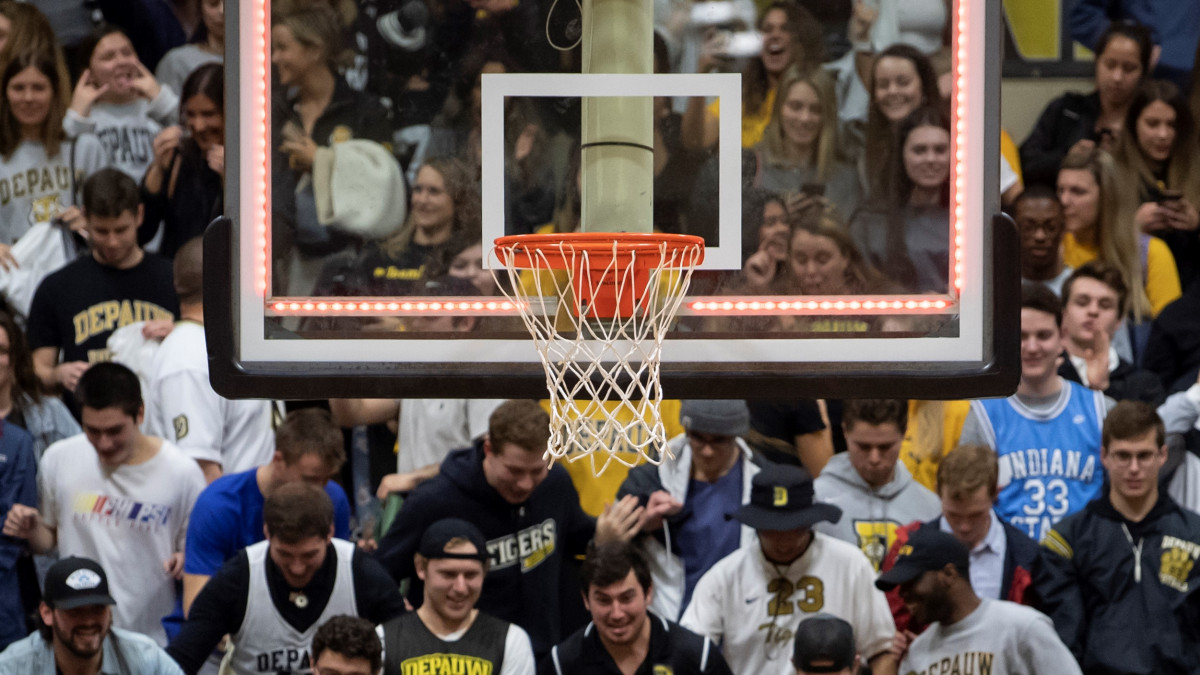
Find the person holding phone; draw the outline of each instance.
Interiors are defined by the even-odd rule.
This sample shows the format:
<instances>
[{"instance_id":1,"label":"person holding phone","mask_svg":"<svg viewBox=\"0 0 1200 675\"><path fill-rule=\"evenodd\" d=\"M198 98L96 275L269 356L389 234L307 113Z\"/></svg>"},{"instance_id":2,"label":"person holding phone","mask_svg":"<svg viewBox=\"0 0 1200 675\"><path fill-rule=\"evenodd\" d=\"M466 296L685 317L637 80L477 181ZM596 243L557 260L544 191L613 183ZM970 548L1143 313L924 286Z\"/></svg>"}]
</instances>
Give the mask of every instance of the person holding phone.
<instances>
[{"instance_id":1,"label":"person holding phone","mask_svg":"<svg viewBox=\"0 0 1200 675\"><path fill-rule=\"evenodd\" d=\"M805 70L817 68L824 60L824 41L821 26L809 11L791 1L775 0L760 13L757 28L763 44L757 54L747 60L742 79L742 147L750 148L760 140L774 108L777 86L785 70L794 64ZM714 147L718 139L719 109L716 102L706 106L704 97L691 97L682 118L682 143L690 150L702 150ZM703 44L697 65L697 73L708 73L732 61L731 46L735 51L746 45L732 44L728 33L714 31Z\"/></svg>"},{"instance_id":2,"label":"person holding phone","mask_svg":"<svg viewBox=\"0 0 1200 675\"><path fill-rule=\"evenodd\" d=\"M200 65L183 84L181 110L182 126L171 126L159 133L154 140L155 159L142 180L141 192L146 214L138 233L139 245L150 243L162 222L165 229L158 253L172 259L181 246L192 238L202 235L207 227L220 213L224 183L224 76L222 63Z\"/></svg>"},{"instance_id":3,"label":"person holding phone","mask_svg":"<svg viewBox=\"0 0 1200 675\"><path fill-rule=\"evenodd\" d=\"M1092 260L1099 259L1118 268L1129 292L1128 313L1135 324L1154 316L1182 293L1174 260L1167 246L1159 239L1137 231L1130 205L1122 205L1121 177L1110 154L1097 148L1069 153L1063 160L1057 181L1058 196L1062 204L1066 231L1062 244L1063 262L1076 269Z\"/></svg>"},{"instance_id":4,"label":"person holding phone","mask_svg":"<svg viewBox=\"0 0 1200 675\"><path fill-rule=\"evenodd\" d=\"M805 72L793 67L782 78L773 112L762 139L753 149L757 167L754 180L754 186L785 196L788 212L802 214L814 209L834 209L841 220L849 219L861 200L862 191L856 170L841 157L837 126L837 101L832 77L825 69Z\"/></svg>"},{"instance_id":5,"label":"person holding phone","mask_svg":"<svg viewBox=\"0 0 1200 675\"><path fill-rule=\"evenodd\" d=\"M1200 275L1200 236L1196 233L1200 222L1200 162L1196 158L1197 148L1188 146L1194 130L1194 121L1186 101L1176 86L1168 81L1154 80L1143 85L1132 100L1126 119L1126 132L1118 142L1113 156L1122 175L1121 184L1137 188L1135 220L1143 232L1154 235L1166 242L1174 256L1182 287Z\"/></svg>"}]
</instances>

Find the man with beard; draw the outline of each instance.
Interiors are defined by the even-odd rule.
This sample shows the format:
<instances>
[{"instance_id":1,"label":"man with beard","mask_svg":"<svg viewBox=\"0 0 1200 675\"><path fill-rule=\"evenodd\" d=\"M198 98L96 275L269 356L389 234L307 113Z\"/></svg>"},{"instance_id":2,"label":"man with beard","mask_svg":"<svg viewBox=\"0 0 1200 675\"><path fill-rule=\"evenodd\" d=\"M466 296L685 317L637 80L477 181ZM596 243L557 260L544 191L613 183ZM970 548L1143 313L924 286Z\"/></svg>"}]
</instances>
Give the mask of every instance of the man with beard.
<instances>
[{"instance_id":1,"label":"man with beard","mask_svg":"<svg viewBox=\"0 0 1200 675\"><path fill-rule=\"evenodd\" d=\"M498 675L523 675L533 671L534 663L529 637L521 627L480 612L475 606L481 592L488 565L487 543L479 529L467 521L455 518L445 518L430 525L423 535L414 562L417 575L423 583L423 602L417 611L404 614L383 624L384 650L384 675L398 675L415 672L489 672Z\"/></svg>"},{"instance_id":2,"label":"man with beard","mask_svg":"<svg viewBox=\"0 0 1200 675\"><path fill-rule=\"evenodd\" d=\"M1048 617L1033 609L1006 601L979 598L972 588L969 575L969 551L954 536L939 529L926 528L916 531L901 549L895 565L876 580L876 587L886 592L898 586L900 595L917 625L930 624L926 631L913 639L902 659L899 672L923 675L953 672L989 672L995 675L1018 673L1026 675L1071 675L1081 673L1070 651L1058 638Z\"/></svg>"},{"instance_id":3,"label":"man with beard","mask_svg":"<svg viewBox=\"0 0 1200 675\"><path fill-rule=\"evenodd\" d=\"M262 517L266 540L249 546L228 561L201 589L178 636L170 644L167 651L189 675L197 673L226 634L234 650L229 662L233 673L307 673L311 668L310 647L314 635L322 624L337 615L360 616L378 625L406 611L397 587L378 564L349 541L334 538L333 505L323 488L301 481L278 486L264 501Z\"/></svg>"},{"instance_id":4,"label":"man with beard","mask_svg":"<svg viewBox=\"0 0 1200 675\"><path fill-rule=\"evenodd\" d=\"M38 606L39 631L10 645L0 656L0 675L54 675L58 673L98 675L102 672L124 675L182 675L180 668L153 640L141 634L112 627L112 605L116 604L109 592L107 577L102 567L92 559L69 557L56 562L47 572L42 603Z\"/></svg>"},{"instance_id":5,"label":"man with beard","mask_svg":"<svg viewBox=\"0 0 1200 675\"><path fill-rule=\"evenodd\" d=\"M585 604L592 617L592 622L555 647L543 661L539 671L547 675L600 675L604 673L673 673L679 675L733 675L712 641L648 611L653 594L649 566L634 545L618 541L599 546L590 551L581 571Z\"/></svg>"}]
</instances>

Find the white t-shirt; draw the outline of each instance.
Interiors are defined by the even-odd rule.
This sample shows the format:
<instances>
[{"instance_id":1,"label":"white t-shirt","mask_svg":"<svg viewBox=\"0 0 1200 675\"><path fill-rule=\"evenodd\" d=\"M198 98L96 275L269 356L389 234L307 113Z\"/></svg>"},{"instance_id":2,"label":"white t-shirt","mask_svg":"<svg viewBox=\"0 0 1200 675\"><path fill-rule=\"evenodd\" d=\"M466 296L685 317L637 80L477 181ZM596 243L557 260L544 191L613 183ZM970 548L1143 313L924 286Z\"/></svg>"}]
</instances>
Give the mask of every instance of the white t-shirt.
<instances>
[{"instance_id":1,"label":"white t-shirt","mask_svg":"<svg viewBox=\"0 0 1200 675\"><path fill-rule=\"evenodd\" d=\"M88 438L82 434L52 444L43 455L38 473L41 514L46 525L57 530L59 554L93 558L105 569L116 605L113 609L113 625L148 635L161 645L167 644L161 618L172 612L176 600L175 584L163 565L173 554L184 550L188 519L195 500L206 484L198 465L166 440L154 457L138 465L123 465L111 471L104 468Z\"/></svg>"},{"instance_id":2,"label":"white t-shirt","mask_svg":"<svg viewBox=\"0 0 1200 675\"><path fill-rule=\"evenodd\" d=\"M140 98L125 104L99 103L93 105L87 117L82 117L73 110L68 110L63 123L64 130L72 139L83 133L93 133L98 137L107 155L108 165L118 169L140 183L153 159L153 140L163 128L177 123L179 99L175 92L168 86L161 86L159 95L152 101Z\"/></svg>"},{"instance_id":3,"label":"white t-shirt","mask_svg":"<svg viewBox=\"0 0 1200 675\"><path fill-rule=\"evenodd\" d=\"M277 409L272 401L257 399L231 400L218 395L210 385L204 326L190 321L180 321L163 341L154 358L148 390L155 402L149 426L152 434L171 439L191 458L221 463L224 474L242 472L270 462L274 452L274 433Z\"/></svg>"},{"instance_id":4,"label":"white t-shirt","mask_svg":"<svg viewBox=\"0 0 1200 675\"><path fill-rule=\"evenodd\" d=\"M807 552L788 566L774 565L763 557L758 539L721 560L702 576L680 621L681 625L720 644L732 672L741 673L793 675L796 671L791 661L795 631L802 620L818 612L828 612L852 624L859 653L867 660L889 649L896 629L884 593L874 587L875 573L869 561L856 546L816 532Z\"/></svg>"},{"instance_id":5,"label":"white t-shirt","mask_svg":"<svg viewBox=\"0 0 1200 675\"><path fill-rule=\"evenodd\" d=\"M903 675L936 675L953 672L989 673L993 675L1030 674L1079 675L1080 669L1072 654L1059 638L1051 621L1047 616L1031 608L1007 601L986 599L969 616L949 626L934 623L912 642L898 670Z\"/></svg>"},{"instance_id":6,"label":"white t-shirt","mask_svg":"<svg viewBox=\"0 0 1200 675\"><path fill-rule=\"evenodd\" d=\"M470 446L473 441L487 433L489 415L504 401L495 399L401 399L400 404L397 467L398 473L409 473L430 464L440 464L450 451Z\"/></svg>"}]
</instances>

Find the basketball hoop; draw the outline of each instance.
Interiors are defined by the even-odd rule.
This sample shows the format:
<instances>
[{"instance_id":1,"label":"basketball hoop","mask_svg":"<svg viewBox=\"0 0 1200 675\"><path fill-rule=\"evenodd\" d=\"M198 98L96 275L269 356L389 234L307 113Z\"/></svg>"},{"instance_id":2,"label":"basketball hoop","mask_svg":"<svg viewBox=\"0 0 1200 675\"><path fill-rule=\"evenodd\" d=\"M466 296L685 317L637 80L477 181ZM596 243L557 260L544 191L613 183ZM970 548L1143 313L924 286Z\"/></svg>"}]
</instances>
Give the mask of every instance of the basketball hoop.
<instances>
[{"instance_id":1,"label":"basketball hoop","mask_svg":"<svg viewBox=\"0 0 1200 675\"><path fill-rule=\"evenodd\" d=\"M662 397L660 378L661 351L665 335L686 293L694 269L703 259L704 239L688 235L589 232L581 233L507 236L496 239L494 253L507 272L507 283L502 283L500 270L492 269L499 286L518 305L545 369L550 402L551 432L546 455L552 462L564 458L572 462L600 451L603 457L595 474L601 474L614 460L629 467L641 462L621 458L617 449L635 449L640 457L658 465L664 458L666 435L660 412Z\"/></svg>"}]
</instances>

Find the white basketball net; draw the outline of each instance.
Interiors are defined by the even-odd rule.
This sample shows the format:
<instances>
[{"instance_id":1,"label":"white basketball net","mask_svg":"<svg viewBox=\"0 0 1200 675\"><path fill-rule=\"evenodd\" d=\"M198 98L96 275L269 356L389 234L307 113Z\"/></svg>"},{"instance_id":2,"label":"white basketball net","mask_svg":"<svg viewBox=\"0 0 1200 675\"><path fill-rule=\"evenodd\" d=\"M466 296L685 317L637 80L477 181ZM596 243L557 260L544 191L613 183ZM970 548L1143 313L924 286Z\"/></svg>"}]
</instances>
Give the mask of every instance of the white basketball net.
<instances>
[{"instance_id":1,"label":"white basketball net","mask_svg":"<svg viewBox=\"0 0 1200 675\"><path fill-rule=\"evenodd\" d=\"M694 269L703 256L703 243L682 247L665 243L618 254L619 243L614 240L609 250L579 247L568 241L532 247L519 242L496 246L494 250L508 276L505 284L502 271L492 266L500 289L518 305L545 369L550 402L551 426L546 458L551 461L590 459L593 472L598 476L614 461L629 467L642 463L642 459L657 464L664 460L666 434L661 415L660 361L664 338L686 293ZM607 286L614 288L618 302L624 301L632 311L607 313L592 306L576 311L574 288L597 290ZM637 266L648 267L648 282L643 286L634 279Z\"/></svg>"}]
</instances>

